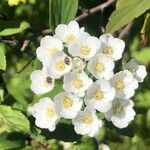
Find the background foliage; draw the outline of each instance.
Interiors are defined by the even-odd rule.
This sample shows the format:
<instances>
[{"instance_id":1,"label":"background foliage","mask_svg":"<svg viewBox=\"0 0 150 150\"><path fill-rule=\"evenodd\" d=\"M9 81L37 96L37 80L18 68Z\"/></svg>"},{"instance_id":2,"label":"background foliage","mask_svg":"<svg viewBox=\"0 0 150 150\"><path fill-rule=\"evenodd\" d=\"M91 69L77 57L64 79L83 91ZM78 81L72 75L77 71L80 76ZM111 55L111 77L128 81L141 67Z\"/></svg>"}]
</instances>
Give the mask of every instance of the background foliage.
<instances>
[{"instance_id":1,"label":"background foliage","mask_svg":"<svg viewBox=\"0 0 150 150\"><path fill-rule=\"evenodd\" d=\"M9 6L6 0L1 0L0 5L0 150L10 149L27 150L42 149L59 150L63 149L66 144L71 147L68 149L79 150L97 150L100 143L108 144L112 150L148 150L150 146L150 78L149 74L150 62L150 15L149 11L150 7L150 0L118 0L117 4L113 3L104 9L100 9L95 13L90 12L90 9L106 2L105 0L42 0L28 0L25 5L21 3L15 6ZM143 84L141 84L133 99L135 103L135 109L137 114L135 120L126 128L122 130L117 129L110 123L106 121L96 138L83 137L75 134L73 127L70 122L63 120L57 125L57 129L51 133L46 130L39 130L34 124L34 118L30 116L27 111L27 106L38 101L43 96L35 96L30 90L30 83L29 76L32 71L41 67L41 65L39 61L35 59L35 52L40 40L44 35L49 34L54 31L54 28L61 23L66 23L83 13L87 14L87 17L78 20L81 26L85 26L86 30L92 35L99 36L103 33L102 29L106 29L106 31L114 34L114 36L120 36L126 41L125 58L126 59L134 57L140 63L147 66L148 75ZM52 92L45 94L46 95L52 98L59 92L62 91L62 85L58 82ZM132 20L132 26L124 26L131 22ZM100 113L98 117L103 118L103 117ZM114 0L108 0L109 2ZM119 65L121 61L117 63Z\"/></svg>"}]
</instances>

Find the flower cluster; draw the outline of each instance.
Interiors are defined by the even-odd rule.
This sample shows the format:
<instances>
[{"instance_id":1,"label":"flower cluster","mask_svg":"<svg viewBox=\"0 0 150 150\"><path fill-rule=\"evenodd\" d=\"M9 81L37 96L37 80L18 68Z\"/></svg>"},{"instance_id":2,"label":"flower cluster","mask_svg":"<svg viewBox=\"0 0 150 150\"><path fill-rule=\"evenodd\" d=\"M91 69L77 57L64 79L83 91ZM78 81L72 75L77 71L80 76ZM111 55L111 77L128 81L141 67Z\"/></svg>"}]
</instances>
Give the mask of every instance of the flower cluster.
<instances>
[{"instance_id":1,"label":"flower cluster","mask_svg":"<svg viewBox=\"0 0 150 150\"><path fill-rule=\"evenodd\" d=\"M36 94L41 94L49 92L53 89L57 80L63 80L63 91L55 96L53 101L47 97L43 98L33 106L32 115L36 118L35 122L36 126L53 131L57 122L58 122L60 118L71 119L77 134L92 136L94 136L102 125L102 121L97 116L98 112L104 113L105 119L112 122L117 128L125 128L134 119L135 113L133 108L134 104L132 100L130 99L134 94L139 82L142 82L146 75L146 70L145 66L139 65L134 59L125 64L120 72L114 74L115 61L120 60L126 44L121 39L115 38L109 34L102 34L99 39L91 35L84 31L84 28L80 28L76 21L71 21L68 25L62 24L58 25L55 31L55 36L46 36L41 39L40 46L36 49L37 58L42 62L43 66L42 70L36 70L32 72L30 78L32 82L31 87L32 91Z\"/></svg>"}]
</instances>

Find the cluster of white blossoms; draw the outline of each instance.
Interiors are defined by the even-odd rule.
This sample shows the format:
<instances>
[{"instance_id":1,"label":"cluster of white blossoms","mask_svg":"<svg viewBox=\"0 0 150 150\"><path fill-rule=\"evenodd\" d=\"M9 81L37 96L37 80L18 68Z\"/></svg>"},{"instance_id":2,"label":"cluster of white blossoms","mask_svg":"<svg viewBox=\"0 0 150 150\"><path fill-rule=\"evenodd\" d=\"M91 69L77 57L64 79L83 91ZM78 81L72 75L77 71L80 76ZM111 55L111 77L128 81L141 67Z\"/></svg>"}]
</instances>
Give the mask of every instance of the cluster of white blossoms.
<instances>
[{"instance_id":1,"label":"cluster of white blossoms","mask_svg":"<svg viewBox=\"0 0 150 150\"><path fill-rule=\"evenodd\" d=\"M116 38L109 34L102 34L99 39L91 35L84 31L84 28L80 28L76 21L72 21L67 25L61 24L56 27L54 36L50 36L48 35L42 38L40 45L36 50L37 58L42 62L43 66L42 70L36 70L32 72L30 78L32 82L31 87L32 91L36 94L43 94L51 91L55 86L55 82L62 81L63 91L55 96L53 100L47 97L40 99L40 101L33 106L32 113L36 120L35 121L36 126L53 131L60 118L71 119L74 126L74 129L77 134L93 136L97 133L102 125L102 120L98 119L97 113L104 113L105 119L112 122L117 128L125 128L134 119L135 113L133 108L134 104L132 100L130 99L134 94L139 82L142 82L146 75L147 74L145 66L139 65L134 59L125 64L120 72L114 74L115 61L121 59L125 46L125 44L123 40Z\"/></svg>"}]
</instances>

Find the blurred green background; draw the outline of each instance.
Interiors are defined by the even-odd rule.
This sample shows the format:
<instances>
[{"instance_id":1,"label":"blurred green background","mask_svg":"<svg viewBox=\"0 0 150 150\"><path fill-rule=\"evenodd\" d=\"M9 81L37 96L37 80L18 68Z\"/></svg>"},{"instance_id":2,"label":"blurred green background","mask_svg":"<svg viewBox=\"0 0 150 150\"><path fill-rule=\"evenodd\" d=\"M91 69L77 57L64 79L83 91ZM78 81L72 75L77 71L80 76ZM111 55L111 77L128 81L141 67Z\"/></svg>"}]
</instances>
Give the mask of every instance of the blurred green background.
<instances>
[{"instance_id":1,"label":"blurred green background","mask_svg":"<svg viewBox=\"0 0 150 150\"><path fill-rule=\"evenodd\" d=\"M95 138L82 137L74 133L73 127L69 121L61 120L55 131L51 133L46 130L39 130L34 124L34 119L27 112L27 108L28 104L37 102L42 96L37 96L32 93L30 89L30 83L29 76L32 71L41 67L41 64L35 58L35 52L40 40L45 34L50 32L44 29L53 29L58 24L66 21L58 19L69 15L71 13L70 17L66 22L84 12L107 1L104 0L55 0L27 0L26 4L20 3L15 6L9 6L6 0L1 0L0 4L0 82L0 150L10 149L27 150L59 150L64 149L64 145L70 147L67 149L78 150L97 150L99 144L104 143L108 145L113 150L146 150L150 149L150 75L149 77L150 69L150 31L149 10L147 7L143 13L132 18L133 22L133 25L127 35L122 38L126 43L125 53L128 59L134 58L141 64L146 65L148 74L144 81L137 90L135 95L132 99L135 103L135 109L137 114L134 121L126 128L121 130L117 129L110 123L104 120L104 126ZM84 26L86 31L87 31L92 35L99 37L102 33L101 27L105 28L109 20L110 15L114 12L116 5L114 2L113 4L103 10L91 15L86 18L79 21L80 26ZM55 94L62 90L62 85L58 82L52 92L45 94L53 98ZM59 11L59 7L63 2L70 5L68 11ZM124 28L118 28L115 32L110 30L108 25L107 31L111 31L117 37ZM124 1L125 9L129 1L119 0L118 3ZM117 63L117 67L121 69L121 60ZM127 10L129 15L132 15L132 10ZM24 42L28 43L23 48ZM103 119L101 113L99 117ZM68 5L64 5L65 9ZM119 20L115 22L119 24ZM122 26L126 25L122 22ZM140 16L135 19L134 18Z\"/></svg>"}]
</instances>

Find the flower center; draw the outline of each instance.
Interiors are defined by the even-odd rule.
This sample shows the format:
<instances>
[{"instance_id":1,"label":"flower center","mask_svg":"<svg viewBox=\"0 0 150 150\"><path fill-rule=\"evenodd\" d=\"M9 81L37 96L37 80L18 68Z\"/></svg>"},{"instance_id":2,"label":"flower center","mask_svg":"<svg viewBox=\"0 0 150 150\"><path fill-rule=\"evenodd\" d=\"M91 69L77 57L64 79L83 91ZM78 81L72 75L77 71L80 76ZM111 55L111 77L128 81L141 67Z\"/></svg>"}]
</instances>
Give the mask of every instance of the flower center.
<instances>
[{"instance_id":1,"label":"flower center","mask_svg":"<svg viewBox=\"0 0 150 150\"><path fill-rule=\"evenodd\" d=\"M103 63L97 62L95 66L95 70L99 73L103 72L105 69L105 67Z\"/></svg>"},{"instance_id":2,"label":"flower center","mask_svg":"<svg viewBox=\"0 0 150 150\"><path fill-rule=\"evenodd\" d=\"M123 111L123 107L118 103L119 104L115 104L112 108L113 113L115 114L119 114Z\"/></svg>"},{"instance_id":3,"label":"flower center","mask_svg":"<svg viewBox=\"0 0 150 150\"><path fill-rule=\"evenodd\" d=\"M47 113L48 117L51 117L55 115L55 112L53 108L49 107L47 109Z\"/></svg>"},{"instance_id":4,"label":"flower center","mask_svg":"<svg viewBox=\"0 0 150 150\"><path fill-rule=\"evenodd\" d=\"M63 61L58 61L55 66L58 71L63 71L65 68L65 62Z\"/></svg>"},{"instance_id":5,"label":"flower center","mask_svg":"<svg viewBox=\"0 0 150 150\"><path fill-rule=\"evenodd\" d=\"M112 55L113 51L112 47L108 46L103 48L103 53L106 55Z\"/></svg>"},{"instance_id":6,"label":"flower center","mask_svg":"<svg viewBox=\"0 0 150 150\"><path fill-rule=\"evenodd\" d=\"M73 83L73 86L77 89L79 89L83 87L83 85L82 80L78 79L74 79L72 85Z\"/></svg>"},{"instance_id":7,"label":"flower center","mask_svg":"<svg viewBox=\"0 0 150 150\"><path fill-rule=\"evenodd\" d=\"M117 82L116 80L115 87L116 89L121 91L125 88L125 84L123 80L118 80Z\"/></svg>"},{"instance_id":8,"label":"flower center","mask_svg":"<svg viewBox=\"0 0 150 150\"><path fill-rule=\"evenodd\" d=\"M93 94L93 98L96 100L101 100L104 96L103 92L99 89L97 89Z\"/></svg>"},{"instance_id":9,"label":"flower center","mask_svg":"<svg viewBox=\"0 0 150 150\"><path fill-rule=\"evenodd\" d=\"M64 108L68 108L72 107L73 103L72 99L70 97L66 96L65 97L63 101L63 104Z\"/></svg>"},{"instance_id":10,"label":"flower center","mask_svg":"<svg viewBox=\"0 0 150 150\"><path fill-rule=\"evenodd\" d=\"M54 54L59 50L55 47L54 47L50 49L50 53L53 54Z\"/></svg>"},{"instance_id":11,"label":"flower center","mask_svg":"<svg viewBox=\"0 0 150 150\"><path fill-rule=\"evenodd\" d=\"M93 122L93 118L91 114L86 114L85 116L84 114L82 121L83 119L83 122L87 124L91 124Z\"/></svg>"},{"instance_id":12,"label":"flower center","mask_svg":"<svg viewBox=\"0 0 150 150\"><path fill-rule=\"evenodd\" d=\"M70 43L74 41L76 37L75 36L74 34L70 33L66 35L65 38L65 42Z\"/></svg>"},{"instance_id":13,"label":"flower center","mask_svg":"<svg viewBox=\"0 0 150 150\"><path fill-rule=\"evenodd\" d=\"M85 56L89 55L89 54L91 50L92 49L88 47L90 46L85 45L81 45L80 48L80 53Z\"/></svg>"}]
</instances>

